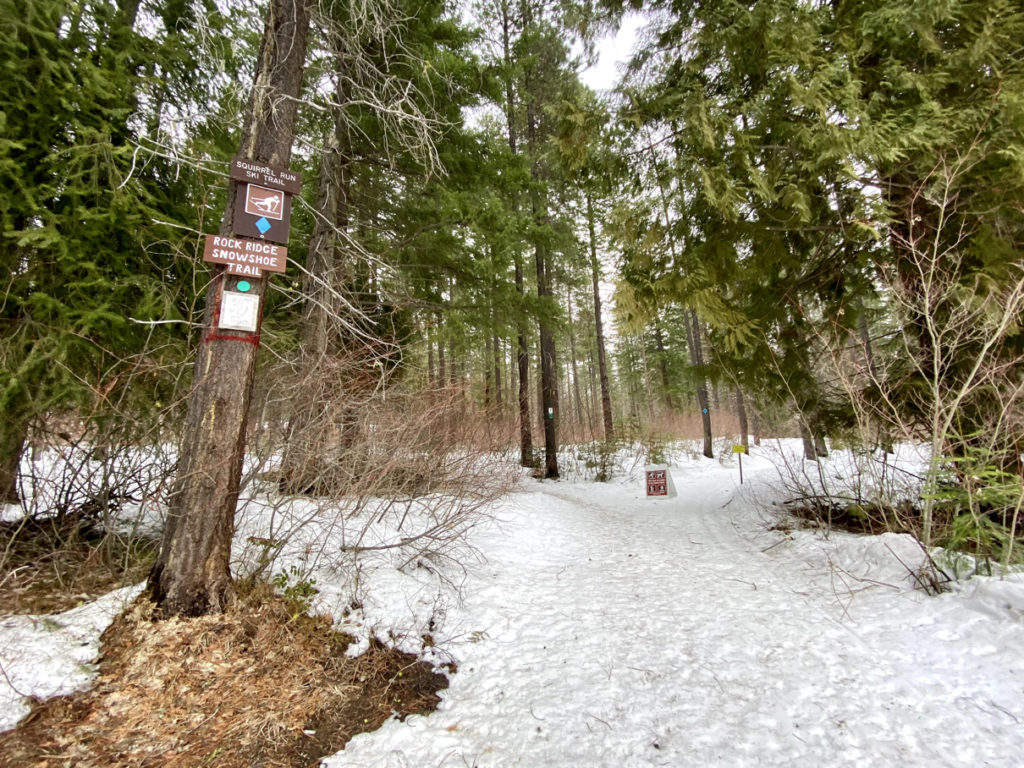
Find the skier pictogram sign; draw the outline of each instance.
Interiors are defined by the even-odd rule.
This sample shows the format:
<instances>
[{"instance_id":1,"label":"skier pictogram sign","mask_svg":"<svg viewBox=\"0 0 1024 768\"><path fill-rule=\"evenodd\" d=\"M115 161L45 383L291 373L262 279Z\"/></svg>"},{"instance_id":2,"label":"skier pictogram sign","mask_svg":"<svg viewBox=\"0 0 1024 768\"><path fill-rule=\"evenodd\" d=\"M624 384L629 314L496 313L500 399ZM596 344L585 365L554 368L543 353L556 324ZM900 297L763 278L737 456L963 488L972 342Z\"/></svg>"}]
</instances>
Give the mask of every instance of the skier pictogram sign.
<instances>
[{"instance_id":1,"label":"skier pictogram sign","mask_svg":"<svg viewBox=\"0 0 1024 768\"><path fill-rule=\"evenodd\" d=\"M235 235L283 244L287 244L290 230L291 195L285 190L272 188L252 183L238 184L233 231Z\"/></svg>"},{"instance_id":2,"label":"skier pictogram sign","mask_svg":"<svg viewBox=\"0 0 1024 768\"><path fill-rule=\"evenodd\" d=\"M251 215L281 221L283 217L283 213L285 205L285 195L283 191L271 189L254 184L248 184L246 188L245 212Z\"/></svg>"}]
</instances>

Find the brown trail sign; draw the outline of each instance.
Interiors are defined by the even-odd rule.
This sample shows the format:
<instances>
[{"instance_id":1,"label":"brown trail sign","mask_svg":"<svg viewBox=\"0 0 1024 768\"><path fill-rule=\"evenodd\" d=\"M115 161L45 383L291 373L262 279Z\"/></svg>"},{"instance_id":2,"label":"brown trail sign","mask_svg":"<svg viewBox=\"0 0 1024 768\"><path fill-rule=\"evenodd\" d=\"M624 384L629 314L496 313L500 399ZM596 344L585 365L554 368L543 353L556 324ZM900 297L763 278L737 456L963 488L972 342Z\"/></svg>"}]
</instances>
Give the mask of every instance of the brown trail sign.
<instances>
[{"instance_id":1,"label":"brown trail sign","mask_svg":"<svg viewBox=\"0 0 1024 768\"><path fill-rule=\"evenodd\" d=\"M147 586L162 616L195 616L224 611L233 591L230 569L231 546L246 442L246 429L260 335L260 316L268 279L261 271L275 269L268 263L249 263L247 258L262 259L276 254L249 248L273 248L265 241L286 242L290 195L299 191L300 177L287 170L305 61L311 0L269 0L254 82L243 126L238 157L232 164L232 180L217 243L210 248L244 255L244 266L259 267L260 276L231 274L229 266L215 266L207 294L201 338L197 350L193 386L179 450L179 462L172 490L160 550ZM245 213L246 199L243 187L249 184L285 193L280 220ZM243 233L235 226L239 211L251 221L267 221L270 227L253 247L230 235ZM281 248L275 265L283 266L285 257ZM227 318L222 316L227 293Z\"/></svg>"},{"instance_id":2,"label":"brown trail sign","mask_svg":"<svg viewBox=\"0 0 1024 768\"><path fill-rule=\"evenodd\" d=\"M301 177L299 173L283 168L264 163L259 163L236 157L232 159L229 174L230 180L256 184L285 192L292 195L301 193Z\"/></svg>"},{"instance_id":3,"label":"brown trail sign","mask_svg":"<svg viewBox=\"0 0 1024 768\"><path fill-rule=\"evenodd\" d=\"M204 262L227 265L229 274L244 276L261 277L262 270L281 273L286 272L287 247L258 241L214 235L206 235L203 257Z\"/></svg>"},{"instance_id":4,"label":"brown trail sign","mask_svg":"<svg viewBox=\"0 0 1024 768\"><path fill-rule=\"evenodd\" d=\"M289 238L290 230L291 196L283 191L251 183L241 184L236 182L236 200L232 230L237 235L286 244Z\"/></svg>"}]
</instances>

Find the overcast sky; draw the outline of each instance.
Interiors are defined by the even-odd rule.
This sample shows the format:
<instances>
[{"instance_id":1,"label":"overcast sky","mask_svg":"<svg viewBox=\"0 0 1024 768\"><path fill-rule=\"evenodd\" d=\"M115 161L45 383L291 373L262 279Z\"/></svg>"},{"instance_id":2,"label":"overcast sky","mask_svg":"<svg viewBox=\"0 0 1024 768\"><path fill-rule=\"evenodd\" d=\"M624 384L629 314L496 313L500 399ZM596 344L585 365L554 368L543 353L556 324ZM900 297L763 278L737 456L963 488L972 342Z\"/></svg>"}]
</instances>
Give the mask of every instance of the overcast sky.
<instances>
[{"instance_id":1,"label":"overcast sky","mask_svg":"<svg viewBox=\"0 0 1024 768\"><path fill-rule=\"evenodd\" d=\"M615 86L619 77L618 67L628 60L639 28L643 19L638 14L628 14L623 20L620 30L614 37L609 36L598 44L599 61L596 65L581 72L580 77L583 83L595 90L609 90Z\"/></svg>"}]
</instances>

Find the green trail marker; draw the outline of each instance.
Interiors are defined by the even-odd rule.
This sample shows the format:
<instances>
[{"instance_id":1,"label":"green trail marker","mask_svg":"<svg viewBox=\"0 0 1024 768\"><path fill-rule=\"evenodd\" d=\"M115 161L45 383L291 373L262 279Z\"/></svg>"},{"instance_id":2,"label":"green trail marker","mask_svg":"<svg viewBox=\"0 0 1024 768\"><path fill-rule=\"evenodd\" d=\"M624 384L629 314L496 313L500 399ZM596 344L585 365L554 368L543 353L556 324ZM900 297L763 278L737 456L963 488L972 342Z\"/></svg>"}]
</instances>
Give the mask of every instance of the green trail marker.
<instances>
[{"instance_id":1,"label":"green trail marker","mask_svg":"<svg viewBox=\"0 0 1024 768\"><path fill-rule=\"evenodd\" d=\"M248 292L251 287L250 283L246 281L241 281L237 283L236 288L239 291L244 292Z\"/></svg>"}]
</instances>

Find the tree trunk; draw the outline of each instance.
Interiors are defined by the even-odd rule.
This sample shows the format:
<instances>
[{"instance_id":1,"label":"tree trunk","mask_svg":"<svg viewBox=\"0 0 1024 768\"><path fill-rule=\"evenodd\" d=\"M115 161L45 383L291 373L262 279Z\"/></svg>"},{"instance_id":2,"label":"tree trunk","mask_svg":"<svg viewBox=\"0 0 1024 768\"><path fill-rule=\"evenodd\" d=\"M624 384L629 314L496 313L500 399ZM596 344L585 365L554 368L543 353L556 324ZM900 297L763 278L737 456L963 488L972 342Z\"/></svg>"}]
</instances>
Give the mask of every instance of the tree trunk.
<instances>
[{"instance_id":1,"label":"tree trunk","mask_svg":"<svg viewBox=\"0 0 1024 768\"><path fill-rule=\"evenodd\" d=\"M703 432L703 455L708 458L713 458L713 442L711 421L706 380L703 371L704 362L699 321L694 310L688 310L689 323L686 323L691 362L695 369L697 402L701 412Z\"/></svg>"},{"instance_id":2,"label":"tree trunk","mask_svg":"<svg viewBox=\"0 0 1024 768\"><path fill-rule=\"evenodd\" d=\"M654 328L656 347L658 354L658 366L663 389L663 397L666 410L670 413L674 411L674 405L671 393L670 380L667 362L667 355L664 340L664 334L659 324L655 323Z\"/></svg>"},{"instance_id":3,"label":"tree trunk","mask_svg":"<svg viewBox=\"0 0 1024 768\"><path fill-rule=\"evenodd\" d=\"M557 433L559 414L556 374L557 364L554 337L544 310L550 309L551 294L548 282L549 267L547 247L542 235L537 235L534 244L535 267L537 280L537 294L541 309L539 323L542 411L545 445L545 478L559 478L557 457ZM534 183L531 193L531 205L534 224L542 231L548 222L547 198L537 187L542 184L538 130L539 115L535 100L532 95L526 104L528 142L532 159L531 168L531 178ZM530 87L529 73L527 79L527 91Z\"/></svg>"},{"instance_id":4,"label":"tree trunk","mask_svg":"<svg viewBox=\"0 0 1024 768\"><path fill-rule=\"evenodd\" d=\"M643 371L643 380L648 419L648 427L652 429L655 423L654 400L651 384L651 374L647 349L646 339L641 339L641 348Z\"/></svg>"},{"instance_id":5,"label":"tree trunk","mask_svg":"<svg viewBox=\"0 0 1024 768\"><path fill-rule=\"evenodd\" d=\"M579 381L579 371L576 346L576 333L572 310L572 293L570 288L567 292L568 324L570 348L570 360L576 425L583 425L583 409Z\"/></svg>"},{"instance_id":6,"label":"tree trunk","mask_svg":"<svg viewBox=\"0 0 1024 768\"><path fill-rule=\"evenodd\" d=\"M599 288L600 272L600 264L598 260L594 210L591 194L588 190L586 197L592 283L595 323L595 328L604 430L605 440L610 441L614 439L611 399L602 318L602 305Z\"/></svg>"},{"instance_id":7,"label":"tree trunk","mask_svg":"<svg viewBox=\"0 0 1024 768\"><path fill-rule=\"evenodd\" d=\"M803 447L804 459L810 461L818 461L818 456L811 431L804 417L800 416L799 421L800 433Z\"/></svg>"},{"instance_id":8,"label":"tree trunk","mask_svg":"<svg viewBox=\"0 0 1024 768\"><path fill-rule=\"evenodd\" d=\"M492 372L491 363L494 354L492 337L488 335L485 340L484 371L484 410L490 410L491 404L492 386Z\"/></svg>"},{"instance_id":9,"label":"tree trunk","mask_svg":"<svg viewBox=\"0 0 1024 768\"><path fill-rule=\"evenodd\" d=\"M10 412L0 419L0 504L7 503L16 504L21 501L18 489L18 481L20 461L27 440L29 423L26 418L18 418L18 414Z\"/></svg>"},{"instance_id":10,"label":"tree trunk","mask_svg":"<svg viewBox=\"0 0 1024 768\"><path fill-rule=\"evenodd\" d=\"M493 337L493 343L494 357L493 361L494 369L495 395L495 405L500 412L503 406L503 390L501 376L501 359L503 356L503 352L499 336L495 334Z\"/></svg>"},{"instance_id":11,"label":"tree trunk","mask_svg":"<svg viewBox=\"0 0 1024 768\"><path fill-rule=\"evenodd\" d=\"M557 458L557 430L559 417L557 384L555 374L557 362L553 334L546 320L541 319L540 326L541 374L545 445L545 478L559 478L559 472ZM547 276L547 263L546 249L542 248L536 254L537 262L538 296L542 298L548 297Z\"/></svg>"},{"instance_id":12,"label":"tree trunk","mask_svg":"<svg viewBox=\"0 0 1024 768\"><path fill-rule=\"evenodd\" d=\"M749 431L747 414L742 390L738 385L735 391L736 395L737 409L737 413L741 435L741 443L745 453L749 453Z\"/></svg>"},{"instance_id":13,"label":"tree trunk","mask_svg":"<svg viewBox=\"0 0 1024 768\"><path fill-rule=\"evenodd\" d=\"M448 382L446 364L445 348L442 340L438 340L437 345L438 373L438 380L439 388L447 388Z\"/></svg>"},{"instance_id":14,"label":"tree trunk","mask_svg":"<svg viewBox=\"0 0 1024 768\"><path fill-rule=\"evenodd\" d=\"M521 466L528 467L534 466L529 400L529 358L523 309L525 294L524 276L521 258L517 252L514 259L515 286L519 299L519 311L517 315L517 360ZM506 120L510 152L514 156L518 155L518 136L515 117L516 111L515 94L511 75L507 75L505 83L506 91ZM511 36L512 24L507 3L499 3L498 10L501 15L501 24L504 64L511 69L512 65ZM513 198L513 208L518 210L518 198Z\"/></svg>"},{"instance_id":15,"label":"tree trunk","mask_svg":"<svg viewBox=\"0 0 1024 768\"><path fill-rule=\"evenodd\" d=\"M866 365L870 380L869 385L872 389L876 388L881 389L882 384L879 379L868 325L866 312L862 302L858 302L859 313L858 318L858 331L863 345ZM878 418L877 428L879 445L885 453L890 454L894 452L892 438L885 422Z\"/></svg>"},{"instance_id":16,"label":"tree trunk","mask_svg":"<svg viewBox=\"0 0 1024 768\"><path fill-rule=\"evenodd\" d=\"M544 434L545 405L544 396L544 386L541 368L541 359L542 355L539 340L536 355L537 365L535 371L536 404L538 419L536 424L538 432Z\"/></svg>"},{"instance_id":17,"label":"tree trunk","mask_svg":"<svg viewBox=\"0 0 1024 768\"><path fill-rule=\"evenodd\" d=\"M521 465L525 467L531 467L535 466L532 441L532 427L530 421L529 386L529 354L523 317L519 315L517 333L517 348L518 394L520 433ZM524 277L520 258L517 254L515 261L515 279L517 292L522 300L525 294Z\"/></svg>"},{"instance_id":18,"label":"tree trunk","mask_svg":"<svg viewBox=\"0 0 1024 768\"><path fill-rule=\"evenodd\" d=\"M599 397L598 393L599 387L597 379L594 350L592 346L588 351L587 382L587 399L586 406L589 434L592 440L597 438L594 418L599 406L598 401Z\"/></svg>"},{"instance_id":19,"label":"tree trunk","mask_svg":"<svg viewBox=\"0 0 1024 768\"><path fill-rule=\"evenodd\" d=\"M427 344L427 373L428 389L433 390L437 388L436 381L436 376L434 354L434 348L433 341L429 340Z\"/></svg>"},{"instance_id":20,"label":"tree trunk","mask_svg":"<svg viewBox=\"0 0 1024 768\"><path fill-rule=\"evenodd\" d=\"M711 425L706 377L703 371L703 355L699 322L695 311L691 309L687 311L689 322L684 314L684 325L686 329L691 365L695 371L697 400L701 413L703 432L703 455L708 458L713 458L713 451ZM657 180L665 226L670 238L669 242L674 262L679 264L675 240L671 233L673 229L665 186L661 178L656 156L652 144L651 154Z\"/></svg>"},{"instance_id":21,"label":"tree trunk","mask_svg":"<svg viewBox=\"0 0 1024 768\"><path fill-rule=\"evenodd\" d=\"M323 484L338 479L331 462L338 452L331 450L330 441L350 429L351 415L343 413L331 424L331 415L338 412L338 389L345 389L337 378L337 369L328 365L329 359L338 349L339 336L336 330L337 300L342 266L340 237L349 229L349 211L346 174L347 161L338 142L343 129L337 117L327 143L328 149L323 153L316 197L316 210L322 214L315 219L303 277L303 312L300 327L299 380L307 384L296 388L292 402L292 413L280 476L280 488L287 493L305 494L327 492Z\"/></svg>"},{"instance_id":22,"label":"tree trunk","mask_svg":"<svg viewBox=\"0 0 1024 768\"><path fill-rule=\"evenodd\" d=\"M229 561L245 446L246 427L260 333L239 331L220 333L216 323L223 292L237 287L239 280L218 265L207 293L203 329L195 366L194 381L162 543L148 583L149 592L163 616L194 616L223 611L232 595ZM271 0L238 154L243 158L282 167L289 166L297 105L305 59L309 19L307 0ZM239 184L231 184L220 233L231 236L234 226L234 205ZM268 280L267 275L249 282L262 303Z\"/></svg>"},{"instance_id":23,"label":"tree trunk","mask_svg":"<svg viewBox=\"0 0 1024 768\"><path fill-rule=\"evenodd\" d=\"M640 420L640 413L637 380L637 368L636 357L632 343L626 347L626 355L629 407L630 417L634 431L639 428Z\"/></svg>"}]
</instances>

